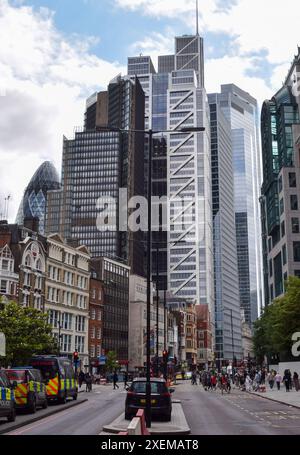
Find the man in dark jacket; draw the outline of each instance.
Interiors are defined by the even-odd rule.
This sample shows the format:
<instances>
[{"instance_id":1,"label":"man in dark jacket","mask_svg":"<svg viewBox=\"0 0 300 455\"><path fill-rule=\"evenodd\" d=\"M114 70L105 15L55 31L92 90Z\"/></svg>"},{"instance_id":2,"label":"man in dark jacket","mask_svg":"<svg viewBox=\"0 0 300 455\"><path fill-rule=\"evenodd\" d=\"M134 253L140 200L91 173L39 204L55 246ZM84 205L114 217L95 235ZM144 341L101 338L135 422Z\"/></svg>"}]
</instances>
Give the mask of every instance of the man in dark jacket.
<instances>
[{"instance_id":1,"label":"man in dark jacket","mask_svg":"<svg viewBox=\"0 0 300 455\"><path fill-rule=\"evenodd\" d=\"M113 375L113 379L114 391L116 388L119 389L119 387L117 383L118 381L118 375L116 371L115 371Z\"/></svg>"}]
</instances>

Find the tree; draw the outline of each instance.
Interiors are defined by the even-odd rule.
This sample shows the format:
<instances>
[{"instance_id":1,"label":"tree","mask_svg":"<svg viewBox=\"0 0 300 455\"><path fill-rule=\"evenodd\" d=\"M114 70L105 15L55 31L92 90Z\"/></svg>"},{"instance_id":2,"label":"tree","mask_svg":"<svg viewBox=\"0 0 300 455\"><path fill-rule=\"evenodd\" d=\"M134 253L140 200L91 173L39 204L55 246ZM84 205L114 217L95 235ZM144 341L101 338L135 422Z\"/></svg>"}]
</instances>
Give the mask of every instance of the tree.
<instances>
[{"instance_id":1,"label":"tree","mask_svg":"<svg viewBox=\"0 0 300 455\"><path fill-rule=\"evenodd\" d=\"M106 364L106 368L110 373L117 369L118 365L117 358L117 354L113 351L109 351L107 354Z\"/></svg>"},{"instance_id":2,"label":"tree","mask_svg":"<svg viewBox=\"0 0 300 455\"><path fill-rule=\"evenodd\" d=\"M1 305L0 314L0 332L4 333L6 337L6 357L4 360L5 366L14 365L27 364L33 354L54 354L58 353L57 344L52 334L52 329L48 322L48 315L39 311L34 308L22 307L17 303L12 301Z\"/></svg>"},{"instance_id":3,"label":"tree","mask_svg":"<svg viewBox=\"0 0 300 455\"><path fill-rule=\"evenodd\" d=\"M300 332L300 279L296 277L290 277L286 283L286 291L285 295L277 299L270 305L266 307L260 319L254 323L254 348L257 356L261 361L266 354L269 357L275 354L281 354L281 356L288 357L291 355L292 342L292 335L296 332Z\"/></svg>"}]
</instances>

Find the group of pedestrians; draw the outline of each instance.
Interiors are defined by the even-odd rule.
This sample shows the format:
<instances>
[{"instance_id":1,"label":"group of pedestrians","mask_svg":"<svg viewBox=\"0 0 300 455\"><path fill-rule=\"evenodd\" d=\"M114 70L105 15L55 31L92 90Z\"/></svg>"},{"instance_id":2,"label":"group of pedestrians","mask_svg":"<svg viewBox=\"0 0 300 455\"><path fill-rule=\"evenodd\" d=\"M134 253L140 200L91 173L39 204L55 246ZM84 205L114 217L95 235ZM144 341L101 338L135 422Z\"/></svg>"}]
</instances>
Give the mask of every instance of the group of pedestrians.
<instances>
[{"instance_id":1,"label":"group of pedestrians","mask_svg":"<svg viewBox=\"0 0 300 455\"><path fill-rule=\"evenodd\" d=\"M80 389L83 383L87 384L86 385L86 392L91 392L92 390L92 384L93 380L91 375L88 371L88 373L85 373L81 370L78 376L78 382Z\"/></svg>"},{"instance_id":2,"label":"group of pedestrians","mask_svg":"<svg viewBox=\"0 0 300 455\"><path fill-rule=\"evenodd\" d=\"M197 371L193 371L191 381L192 385L198 385L198 377L199 379L199 384L203 384L202 385L205 391L209 391L210 390L215 391L219 388L223 394L224 391L230 393L231 389L231 383L230 376L226 373L218 373L213 370L211 371L203 371L201 372Z\"/></svg>"},{"instance_id":3,"label":"group of pedestrians","mask_svg":"<svg viewBox=\"0 0 300 455\"><path fill-rule=\"evenodd\" d=\"M286 369L283 376L278 372L274 370L269 371L269 372L265 369L256 369L258 370L245 371L241 373L236 373L234 380L235 386L243 390L252 391L258 391L260 387L268 384L271 390L273 390L275 386L279 392L281 389L281 384L284 384L286 391L289 392L294 387L296 392L300 390L299 379L298 373L294 372L293 377L290 370Z\"/></svg>"}]
</instances>

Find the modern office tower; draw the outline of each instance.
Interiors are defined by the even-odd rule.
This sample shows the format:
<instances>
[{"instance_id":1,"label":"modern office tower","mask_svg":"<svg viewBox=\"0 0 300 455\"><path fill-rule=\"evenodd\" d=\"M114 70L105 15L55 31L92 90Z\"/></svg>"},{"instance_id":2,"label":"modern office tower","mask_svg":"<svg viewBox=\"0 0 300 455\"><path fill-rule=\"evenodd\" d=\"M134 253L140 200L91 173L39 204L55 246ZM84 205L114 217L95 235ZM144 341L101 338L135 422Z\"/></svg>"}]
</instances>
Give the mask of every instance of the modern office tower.
<instances>
[{"instance_id":1,"label":"modern office tower","mask_svg":"<svg viewBox=\"0 0 300 455\"><path fill-rule=\"evenodd\" d=\"M107 125L108 121L108 92L104 91L104 92L95 93L88 98L86 102L86 108L84 125L86 130L94 130L95 126L99 127Z\"/></svg>"},{"instance_id":2,"label":"modern office tower","mask_svg":"<svg viewBox=\"0 0 300 455\"><path fill-rule=\"evenodd\" d=\"M198 87L197 76L195 70L182 70L173 72L169 75L168 104L168 128L175 131L169 135L168 152L168 195L170 199L170 230L168 234L168 277L169 289L175 297L183 297L196 303L207 304L212 315L214 311L213 254L211 179L210 133L209 109L205 89ZM199 127L205 127L205 132L177 134L176 129Z\"/></svg>"},{"instance_id":3,"label":"modern office tower","mask_svg":"<svg viewBox=\"0 0 300 455\"><path fill-rule=\"evenodd\" d=\"M203 42L203 38L197 34L195 35L185 35L181 37L175 37L175 71L190 69L195 70L197 76L198 86L202 89L204 86L204 57Z\"/></svg>"},{"instance_id":4,"label":"modern office tower","mask_svg":"<svg viewBox=\"0 0 300 455\"><path fill-rule=\"evenodd\" d=\"M299 202L300 194L299 190L300 186L299 139L300 132L299 119L299 91L297 74L299 70L300 60L300 49L293 62L285 82L281 89L277 92L271 100L266 100L262 108L261 125L263 173L262 198L261 196L265 286L265 304L268 305L285 291L284 282L290 275L300 276L300 209Z\"/></svg>"},{"instance_id":5,"label":"modern office tower","mask_svg":"<svg viewBox=\"0 0 300 455\"><path fill-rule=\"evenodd\" d=\"M105 257L92 260L92 269L97 272L98 279L102 280L105 299L105 303L103 307L103 326L102 348L106 354L110 351L114 351L117 355L119 365L128 365L129 313L129 291L130 269L129 267L121 263Z\"/></svg>"},{"instance_id":6,"label":"modern office tower","mask_svg":"<svg viewBox=\"0 0 300 455\"><path fill-rule=\"evenodd\" d=\"M221 110L229 122L231 127L232 146L233 154L234 182L235 212L239 283L241 309L245 311L245 321L251 325L257 317L258 311L262 309L263 294L262 250L261 243L261 231L259 201L261 181L261 172L260 149L258 126L258 112L257 101L250 95L233 84L221 85L221 92L219 96Z\"/></svg>"},{"instance_id":7,"label":"modern office tower","mask_svg":"<svg viewBox=\"0 0 300 455\"><path fill-rule=\"evenodd\" d=\"M159 74L163 74L170 73L175 70L175 55L166 55L162 56L158 56L158 72Z\"/></svg>"},{"instance_id":8,"label":"modern office tower","mask_svg":"<svg viewBox=\"0 0 300 455\"><path fill-rule=\"evenodd\" d=\"M46 161L36 171L25 190L24 195L20 204L16 220L17 225L24 225L24 220L34 218L38 218L39 222L39 233L44 235L45 229L45 218L47 206L47 195L50 190L58 190L60 187L60 182L58 174L52 162Z\"/></svg>"},{"instance_id":9,"label":"modern office tower","mask_svg":"<svg viewBox=\"0 0 300 455\"><path fill-rule=\"evenodd\" d=\"M101 96L94 97L96 112L90 116L86 114L85 119L89 118L89 129L75 132L75 139L70 140L64 139L62 175L62 183L63 193L61 203L61 233L64 238L76 240L80 243L87 246L93 257L108 255L115 258L120 258L130 265L135 273L144 275L143 256L143 243L140 238L142 233L132 233L128 228L126 232L127 223L121 230L119 214L123 209L126 222L128 214L126 208L127 200L135 195L143 195L144 173L143 175L144 148L143 135L136 133L124 133L109 131L110 126L127 129L144 129L144 94L137 79L132 81L128 78L117 77L109 84L107 97ZM97 223L101 218L104 223L105 217L101 213L106 210L110 216L108 222L105 226L106 230L99 230ZM127 189L127 195L120 203L119 188ZM102 130L105 118L107 119L108 131ZM87 110L92 109L93 105L89 99ZM91 117L100 122L92 123ZM110 199L107 203L107 198L114 198L114 202ZM107 105L107 113L104 112Z\"/></svg>"},{"instance_id":10,"label":"modern office tower","mask_svg":"<svg viewBox=\"0 0 300 455\"><path fill-rule=\"evenodd\" d=\"M231 127L221 110L218 94L210 94L208 98L210 108L211 142L212 180L213 215L214 250L214 276L215 298L215 343L216 361L219 367L225 361L242 358L241 312L240 307L238 270L235 223L234 195L233 154L232 150Z\"/></svg>"}]
</instances>

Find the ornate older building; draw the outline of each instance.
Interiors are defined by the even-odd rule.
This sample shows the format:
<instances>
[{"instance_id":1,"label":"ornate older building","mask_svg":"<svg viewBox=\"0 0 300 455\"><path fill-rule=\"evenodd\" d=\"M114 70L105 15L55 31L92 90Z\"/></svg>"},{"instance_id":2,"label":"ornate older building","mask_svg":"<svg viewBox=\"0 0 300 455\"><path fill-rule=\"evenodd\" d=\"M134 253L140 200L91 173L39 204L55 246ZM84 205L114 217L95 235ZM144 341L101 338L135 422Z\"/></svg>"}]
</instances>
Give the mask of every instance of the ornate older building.
<instances>
[{"instance_id":1,"label":"ornate older building","mask_svg":"<svg viewBox=\"0 0 300 455\"><path fill-rule=\"evenodd\" d=\"M53 234L46 239L48 255L47 260L46 290L45 311L49 311L49 321L53 328L53 333L60 341L60 352L71 357L73 353L77 349L81 363L80 368L89 367L88 346L88 315L89 302L90 256L85 246L73 247L63 242L62 238L57 234Z\"/></svg>"}]
</instances>

